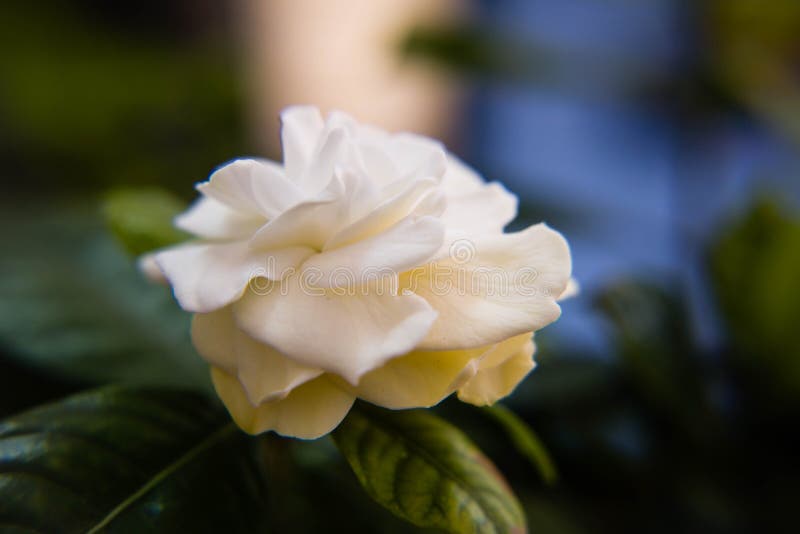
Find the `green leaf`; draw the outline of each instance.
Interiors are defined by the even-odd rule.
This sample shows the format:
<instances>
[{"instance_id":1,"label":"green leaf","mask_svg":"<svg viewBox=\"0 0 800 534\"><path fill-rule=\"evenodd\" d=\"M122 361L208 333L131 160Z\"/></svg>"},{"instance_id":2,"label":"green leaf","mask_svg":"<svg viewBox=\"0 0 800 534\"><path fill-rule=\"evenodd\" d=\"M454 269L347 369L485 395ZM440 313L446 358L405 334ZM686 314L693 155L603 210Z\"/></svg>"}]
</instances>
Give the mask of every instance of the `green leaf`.
<instances>
[{"instance_id":1,"label":"green leaf","mask_svg":"<svg viewBox=\"0 0 800 534\"><path fill-rule=\"evenodd\" d=\"M487 414L502 427L517 450L535 466L545 483L549 485L555 484L558 479L558 473L556 467L544 445L530 426L510 409L500 404L482 408L483 412Z\"/></svg>"},{"instance_id":2,"label":"green leaf","mask_svg":"<svg viewBox=\"0 0 800 534\"><path fill-rule=\"evenodd\" d=\"M796 396L800 393L800 339L797 328L797 320L800 313L800 221L787 217L773 204L763 203L758 205L741 221L729 229L712 249L710 259L713 285L732 343L731 347L739 363L748 373L765 379L768 388Z\"/></svg>"},{"instance_id":3,"label":"green leaf","mask_svg":"<svg viewBox=\"0 0 800 534\"><path fill-rule=\"evenodd\" d=\"M605 288L594 300L595 305L613 325L623 367L644 395L654 402L671 409L695 409L698 402L704 395L698 360L691 339L691 331L687 321L688 314L685 304L675 295L680 293L676 287L669 291L653 285L635 282L619 282Z\"/></svg>"},{"instance_id":4,"label":"green leaf","mask_svg":"<svg viewBox=\"0 0 800 534\"><path fill-rule=\"evenodd\" d=\"M199 395L167 390L136 390L113 388L82 394L22 414L0 423L0 527L22 532L256 532L264 521L265 484L255 457L255 441L235 428L224 413Z\"/></svg>"},{"instance_id":5,"label":"green leaf","mask_svg":"<svg viewBox=\"0 0 800 534\"><path fill-rule=\"evenodd\" d=\"M390 411L363 404L356 406L333 434L334 440L350 464L359 481L371 497L394 513L418 526L436 528L455 533L526 533L525 518L518 501L497 469L460 430L427 411Z\"/></svg>"},{"instance_id":6,"label":"green leaf","mask_svg":"<svg viewBox=\"0 0 800 534\"><path fill-rule=\"evenodd\" d=\"M19 202L1 203L0 243L4 252L0 260L0 343L10 356L60 377L90 384L117 382L151 385L169 385L210 389L207 366L194 351L190 339L190 315L180 310L167 288L148 282L109 234L95 206L87 202L70 204Z\"/></svg>"},{"instance_id":7,"label":"green leaf","mask_svg":"<svg viewBox=\"0 0 800 534\"><path fill-rule=\"evenodd\" d=\"M190 236L173 225L173 218L186 208L185 203L174 195L162 189L150 187L137 189L117 189L108 194L103 206L106 219L115 236L122 242L130 253L136 256L155 249L175 244L187 240Z\"/></svg>"}]
</instances>

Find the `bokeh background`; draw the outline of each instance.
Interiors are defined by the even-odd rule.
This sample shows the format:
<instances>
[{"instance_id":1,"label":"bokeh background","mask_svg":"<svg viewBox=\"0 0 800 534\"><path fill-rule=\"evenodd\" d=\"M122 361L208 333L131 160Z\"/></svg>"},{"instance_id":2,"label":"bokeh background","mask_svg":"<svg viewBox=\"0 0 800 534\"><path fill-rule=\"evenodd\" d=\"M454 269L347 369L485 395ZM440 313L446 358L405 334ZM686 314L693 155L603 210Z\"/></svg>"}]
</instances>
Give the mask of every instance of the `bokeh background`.
<instances>
[{"instance_id":1,"label":"bokeh background","mask_svg":"<svg viewBox=\"0 0 800 534\"><path fill-rule=\"evenodd\" d=\"M544 220L568 236L582 293L564 304L563 318L538 336L540 366L506 403L535 428L558 469L558 477L542 476L498 439L491 426L448 400L438 410L461 423L499 465L525 504L532 532L795 532L800 476L800 210L800 4L795 0L243 0L225 3L197 0L112 3L95 0L5 1L0 4L0 240L0 414L4 415L94 384L122 381L183 385L206 379L188 340L188 321L161 288L150 287L137 272L134 258L112 234L132 187L151 197L150 212L131 223L146 229L169 218L194 196L191 187L223 161L250 154L279 158L277 112L287 104L306 103L349 112L361 121L436 136L490 180L500 180L521 198L517 228ZM331 451L298 445L295 454L308 471L275 474L291 487L275 516L298 531L319 531L320 523L303 510L329 507L344 531L402 531L404 527L362 497ZM350 498L336 489L353 484Z\"/></svg>"}]
</instances>

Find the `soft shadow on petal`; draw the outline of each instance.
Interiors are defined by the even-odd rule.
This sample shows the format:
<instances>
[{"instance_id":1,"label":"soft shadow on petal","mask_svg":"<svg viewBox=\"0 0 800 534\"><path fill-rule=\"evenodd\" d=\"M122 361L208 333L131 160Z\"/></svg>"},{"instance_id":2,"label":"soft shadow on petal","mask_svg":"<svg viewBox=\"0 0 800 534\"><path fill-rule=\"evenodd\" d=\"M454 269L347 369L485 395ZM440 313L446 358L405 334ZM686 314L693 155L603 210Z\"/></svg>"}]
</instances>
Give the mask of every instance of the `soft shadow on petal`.
<instances>
[{"instance_id":1,"label":"soft shadow on petal","mask_svg":"<svg viewBox=\"0 0 800 534\"><path fill-rule=\"evenodd\" d=\"M235 347L236 327L230 308L226 307L213 312L193 315L192 319L191 332L192 343L197 351L206 361L215 366L223 369L230 374L236 374L237 360Z\"/></svg>"},{"instance_id":2,"label":"soft shadow on petal","mask_svg":"<svg viewBox=\"0 0 800 534\"><path fill-rule=\"evenodd\" d=\"M287 178L297 181L305 171L324 127L324 122L319 110L311 106L292 106L285 109L281 114L281 140L284 166L286 170Z\"/></svg>"},{"instance_id":3,"label":"soft shadow on petal","mask_svg":"<svg viewBox=\"0 0 800 534\"><path fill-rule=\"evenodd\" d=\"M487 348L481 348L450 351L414 351L406 355L394 358L381 367L370 372L362 377L356 390L358 397L377 405L392 409L401 409L433 406L455 391L470 379L478 369L477 361Z\"/></svg>"},{"instance_id":4,"label":"soft shadow on petal","mask_svg":"<svg viewBox=\"0 0 800 534\"><path fill-rule=\"evenodd\" d=\"M504 347L497 347L501 350L493 357L487 357L479 366L477 373L464 384L458 391L458 398L464 402L480 406L493 404L500 399L509 395L516 387L531 371L535 366L532 356L535 350L535 345L529 335L515 337ZM502 360L491 366L492 360ZM509 357L506 353L513 348Z\"/></svg>"},{"instance_id":5,"label":"soft shadow on petal","mask_svg":"<svg viewBox=\"0 0 800 534\"><path fill-rule=\"evenodd\" d=\"M399 288L411 291L425 298L440 316L419 348L429 350L449 350L457 348L468 348L496 343L523 333L537 330L556 320L561 312L555 299L562 294L570 278L571 262L569 247L561 234L540 223L518 233L477 237L468 243L470 257L459 259L458 255L403 274Z\"/></svg>"},{"instance_id":6,"label":"soft shadow on petal","mask_svg":"<svg viewBox=\"0 0 800 534\"><path fill-rule=\"evenodd\" d=\"M318 287L331 287L354 288L385 278L395 278L400 273L431 260L440 249L444 239L444 226L439 219L430 216L420 217L411 216L401 220L384 232L344 247L323 252L310 257L302 264L301 271L312 270L318 275L314 285Z\"/></svg>"},{"instance_id":7,"label":"soft shadow on petal","mask_svg":"<svg viewBox=\"0 0 800 534\"><path fill-rule=\"evenodd\" d=\"M311 157L309 164L299 179L298 184L307 196L314 195L323 189L333 177L336 166L340 164L345 149L347 136L345 130L341 128L326 128L327 132L324 132L319 145Z\"/></svg>"},{"instance_id":8,"label":"soft shadow on petal","mask_svg":"<svg viewBox=\"0 0 800 534\"><path fill-rule=\"evenodd\" d=\"M442 180L442 186L449 195L456 195L468 193L480 190L486 183L484 179L475 171L450 152L448 155L447 169Z\"/></svg>"},{"instance_id":9,"label":"soft shadow on petal","mask_svg":"<svg viewBox=\"0 0 800 534\"><path fill-rule=\"evenodd\" d=\"M234 240L247 238L257 231L267 220L265 216L237 212L218 201L204 196L199 198L184 212L176 217L174 222L176 227L200 237L211 239L225 239Z\"/></svg>"},{"instance_id":10,"label":"soft shadow on petal","mask_svg":"<svg viewBox=\"0 0 800 534\"><path fill-rule=\"evenodd\" d=\"M267 218L272 218L301 201L304 195L299 188L285 177L283 169L278 165L267 160L239 159L222 166L212 173L208 181L196 186L204 195L220 202L240 213L251 215L262 215Z\"/></svg>"},{"instance_id":11,"label":"soft shadow on petal","mask_svg":"<svg viewBox=\"0 0 800 534\"><path fill-rule=\"evenodd\" d=\"M497 182L491 184L481 185L479 189L471 192L453 194L448 196L447 208L443 215L442 219L449 229L475 234L486 233L497 233L502 232L503 228L517 216L518 199Z\"/></svg>"},{"instance_id":12,"label":"soft shadow on petal","mask_svg":"<svg viewBox=\"0 0 800 534\"><path fill-rule=\"evenodd\" d=\"M570 278L570 279L565 289L559 297L559 301L560 301L572 298L580 294L580 285L578 281L574 278Z\"/></svg>"},{"instance_id":13,"label":"soft shadow on petal","mask_svg":"<svg viewBox=\"0 0 800 534\"><path fill-rule=\"evenodd\" d=\"M336 176L331 179L326 188L313 198L296 205L271 220L254 234L250 242L253 249L266 250L284 247L301 245L320 250L328 239L347 223L349 204L344 182L340 177Z\"/></svg>"},{"instance_id":14,"label":"soft shadow on petal","mask_svg":"<svg viewBox=\"0 0 800 534\"><path fill-rule=\"evenodd\" d=\"M400 176L413 179L418 178L436 178L438 183L447 170L447 154L441 142L420 135L408 133L398 133L388 137L385 146L393 160Z\"/></svg>"},{"instance_id":15,"label":"soft shadow on petal","mask_svg":"<svg viewBox=\"0 0 800 534\"><path fill-rule=\"evenodd\" d=\"M414 295L396 295L384 287L354 287L343 290L325 290L305 284L301 276L297 275L275 284L271 291L264 291L258 295L249 290L233 307L237 324L251 336L274 347L289 358L306 366L320 368L343 377L352 384L356 385L361 376L392 358L411 351L425 335L437 316L424 299Z\"/></svg>"},{"instance_id":16,"label":"soft shadow on petal","mask_svg":"<svg viewBox=\"0 0 800 534\"><path fill-rule=\"evenodd\" d=\"M216 310L238 299L242 295L250 280L257 277L277 278L298 265L315 251L308 248L298 247L281 249L265 253L252 250L247 242L217 243L205 243L201 242L176 246L156 253L155 260L172 286L176 298L183 309L187 311L204 313Z\"/></svg>"},{"instance_id":17,"label":"soft shadow on petal","mask_svg":"<svg viewBox=\"0 0 800 534\"><path fill-rule=\"evenodd\" d=\"M282 435L304 439L315 439L332 431L344 418L353 404L355 397L327 376L323 375L296 388L284 399L253 406L249 401L243 388L236 378L216 367L212 367L211 375L216 390L237 425L249 434L257 434L272 430Z\"/></svg>"},{"instance_id":18,"label":"soft shadow on petal","mask_svg":"<svg viewBox=\"0 0 800 534\"><path fill-rule=\"evenodd\" d=\"M432 215L439 216L444 207L432 202L422 202L426 197L439 194L434 190L436 183L428 178L407 183L402 191L391 196L368 211L366 215L356 220L332 236L324 245L323 250L328 250L343 247L371 237L388 229L406 217L413 214L419 216Z\"/></svg>"},{"instance_id":19,"label":"soft shadow on petal","mask_svg":"<svg viewBox=\"0 0 800 534\"><path fill-rule=\"evenodd\" d=\"M137 261L137 267L150 281L162 284L167 285L168 281L155 260L155 253L148 253L139 257Z\"/></svg>"},{"instance_id":20,"label":"soft shadow on petal","mask_svg":"<svg viewBox=\"0 0 800 534\"><path fill-rule=\"evenodd\" d=\"M195 314L192 323L192 340L198 352L210 363L238 377L251 403L256 405L266 401L275 400L286 397L292 389L322 374L321 370L301 366L282 356L279 352L268 346L253 339L236 327L230 306L207 314Z\"/></svg>"}]
</instances>

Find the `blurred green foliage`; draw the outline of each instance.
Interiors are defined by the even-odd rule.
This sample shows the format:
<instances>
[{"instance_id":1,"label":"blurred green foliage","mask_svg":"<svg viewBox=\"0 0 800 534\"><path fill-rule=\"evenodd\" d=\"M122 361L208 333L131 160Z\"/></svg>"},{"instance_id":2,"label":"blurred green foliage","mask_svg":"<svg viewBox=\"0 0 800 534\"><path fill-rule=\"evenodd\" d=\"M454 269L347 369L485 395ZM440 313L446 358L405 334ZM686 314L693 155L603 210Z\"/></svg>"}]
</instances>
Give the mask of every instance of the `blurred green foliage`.
<instances>
[{"instance_id":1,"label":"blurred green foliage","mask_svg":"<svg viewBox=\"0 0 800 534\"><path fill-rule=\"evenodd\" d=\"M800 339L797 322L800 317L800 222L789 217L774 204L763 203L756 206L747 218L730 228L713 250L711 256L712 279L723 313L729 335L731 353L742 373L762 379L762 387L796 402L800 399Z\"/></svg>"},{"instance_id":2,"label":"blurred green foliage","mask_svg":"<svg viewBox=\"0 0 800 534\"><path fill-rule=\"evenodd\" d=\"M229 42L177 39L171 34L143 41L137 31L115 31L97 20L100 14L81 10L79 5L58 1L43 9L30 2L12 1L0 4L3 30L0 34L0 157L4 161L3 178L12 182L14 188L74 191L116 184L158 184L175 186L185 193L189 185L204 178L213 166L245 150L239 79L234 52Z\"/></svg>"},{"instance_id":3,"label":"blurred green foliage","mask_svg":"<svg viewBox=\"0 0 800 534\"><path fill-rule=\"evenodd\" d=\"M152 187L143 189L124 188L112 190L107 196L103 205L103 212L110 229L131 255L138 256L162 247L172 245L188 239L190 235L174 227L173 221L174 217L186 209L186 204L172 194L162 189Z\"/></svg>"}]
</instances>

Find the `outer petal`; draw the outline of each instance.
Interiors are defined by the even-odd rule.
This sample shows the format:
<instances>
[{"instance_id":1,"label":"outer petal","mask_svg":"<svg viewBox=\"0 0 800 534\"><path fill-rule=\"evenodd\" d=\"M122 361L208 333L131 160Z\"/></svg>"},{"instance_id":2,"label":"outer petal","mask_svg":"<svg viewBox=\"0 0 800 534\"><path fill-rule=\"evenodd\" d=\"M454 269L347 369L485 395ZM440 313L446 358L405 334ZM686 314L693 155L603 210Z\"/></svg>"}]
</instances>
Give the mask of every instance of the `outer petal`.
<instances>
[{"instance_id":1,"label":"outer petal","mask_svg":"<svg viewBox=\"0 0 800 534\"><path fill-rule=\"evenodd\" d=\"M517 197L509 192L501 185L496 183L482 185L474 191L449 195L447 199L447 208L442 218L449 229L470 233L474 235L482 233L497 233L502 232L503 228L516 217L518 204Z\"/></svg>"},{"instance_id":2,"label":"outer petal","mask_svg":"<svg viewBox=\"0 0 800 534\"><path fill-rule=\"evenodd\" d=\"M433 406L465 384L477 372L477 361L487 348L481 348L450 351L414 351L406 355L392 359L383 366L364 375L358 385L357 396L367 401L391 409L401 409Z\"/></svg>"},{"instance_id":3,"label":"outer petal","mask_svg":"<svg viewBox=\"0 0 800 534\"><path fill-rule=\"evenodd\" d=\"M244 390L236 378L213 366L211 373L216 391L239 427L251 434L257 434L272 430L282 435L304 439L315 439L332 431L342 420L348 412L356 398L327 376L323 375L296 388L284 399L253 406L248 400Z\"/></svg>"},{"instance_id":4,"label":"outer petal","mask_svg":"<svg viewBox=\"0 0 800 534\"><path fill-rule=\"evenodd\" d=\"M225 239L232 240L248 238L266 222L265 216L237 212L218 201L204 196L197 199L189 209L175 218L175 226L197 236L209 239Z\"/></svg>"},{"instance_id":5,"label":"outer petal","mask_svg":"<svg viewBox=\"0 0 800 534\"><path fill-rule=\"evenodd\" d=\"M301 266L304 272L314 270L317 280L313 282L316 287L338 287L354 289L380 279L395 278L400 273L431 260L440 249L444 238L444 226L439 219L432 217L416 217L412 216L402 220L384 232L347 246L312 256Z\"/></svg>"},{"instance_id":6,"label":"outer petal","mask_svg":"<svg viewBox=\"0 0 800 534\"><path fill-rule=\"evenodd\" d=\"M265 160L239 159L222 166L212 174L207 182L201 183L196 187L206 196L212 198L240 213L251 215L262 215L270 219L303 199L302 191L284 176L283 169L275 163Z\"/></svg>"},{"instance_id":7,"label":"outer petal","mask_svg":"<svg viewBox=\"0 0 800 534\"><path fill-rule=\"evenodd\" d=\"M447 167L447 156L443 146L440 142L423 136L409 133L399 133L389 137L385 147L393 159L400 176L419 178L440 178L445 174Z\"/></svg>"},{"instance_id":8,"label":"outer petal","mask_svg":"<svg viewBox=\"0 0 800 534\"><path fill-rule=\"evenodd\" d=\"M349 291L324 290L304 285L301 275L296 275L274 285L272 290L258 296L250 291L234 307L236 321L249 335L276 348L285 355L300 364L325 370L343 377L355 386L361 376L392 358L411 351L424 336L437 316L424 299L413 295L395 295L378 288L356 287Z\"/></svg>"},{"instance_id":9,"label":"outer petal","mask_svg":"<svg viewBox=\"0 0 800 534\"><path fill-rule=\"evenodd\" d=\"M570 278L570 279L564 291L559 297L559 301L569 299L574 297L580 294L580 285L578 281L574 278Z\"/></svg>"},{"instance_id":10,"label":"outer petal","mask_svg":"<svg viewBox=\"0 0 800 534\"><path fill-rule=\"evenodd\" d=\"M425 298L440 315L419 348L435 350L476 347L498 342L522 333L539 329L558 318L561 310L555 300L564 290L570 277L571 261L568 246L562 235L541 224L516 233L482 237L468 243L472 257L460 258L456 250L454 257L403 274L400 288L411 291Z\"/></svg>"},{"instance_id":11,"label":"outer petal","mask_svg":"<svg viewBox=\"0 0 800 534\"><path fill-rule=\"evenodd\" d=\"M322 374L322 371L295 364L270 347L254 340L236 327L230 306L211 313L194 315L192 325L192 338L194 345L203 358L232 375L237 375L251 403L257 405L261 403L286 397L292 389Z\"/></svg>"},{"instance_id":12,"label":"outer petal","mask_svg":"<svg viewBox=\"0 0 800 534\"><path fill-rule=\"evenodd\" d=\"M324 121L318 109L310 106L293 106L285 109L281 114L281 136L284 164L288 178L296 181L304 173L324 127Z\"/></svg>"},{"instance_id":13,"label":"outer petal","mask_svg":"<svg viewBox=\"0 0 800 534\"><path fill-rule=\"evenodd\" d=\"M161 269L156 262L154 253L148 253L139 257L137 261L137 265L139 269L150 281L165 285L168 285L168 281L164 275Z\"/></svg>"},{"instance_id":14,"label":"outer petal","mask_svg":"<svg viewBox=\"0 0 800 534\"><path fill-rule=\"evenodd\" d=\"M301 247L287 248L265 253L252 250L245 241L219 244L202 242L176 246L157 253L155 260L172 286L176 298L184 310L193 312L204 313L216 310L236 300L241 296L251 279L256 277L277 278L286 273L312 254L313 250Z\"/></svg>"},{"instance_id":15,"label":"outer petal","mask_svg":"<svg viewBox=\"0 0 800 534\"><path fill-rule=\"evenodd\" d=\"M230 374L236 374L237 358L235 344L236 326L229 306L213 312L202 314L195 314L192 318L191 332L192 342L196 350L206 361L215 366L223 369Z\"/></svg>"},{"instance_id":16,"label":"outer petal","mask_svg":"<svg viewBox=\"0 0 800 534\"><path fill-rule=\"evenodd\" d=\"M481 362L477 373L464 384L458 391L458 396L460 400L476 405L489 405L510 394L513 390L535 366L532 356L535 349L533 341L528 335L522 335L501 344L493 355L486 356ZM508 357L509 349L514 349L511 353Z\"/></svg>"},{"instance_id":17,"label":"outer petal","mask_svg":"<svg viewBox=\"0 0 800 534\"><path fill-rule=\"evenodd\" d=\"M451 153L448 153L447 168L442 180L442 185L449 195L457 195L480 190L486 184L479 174Z\"/></svg>"}]
</instances>

